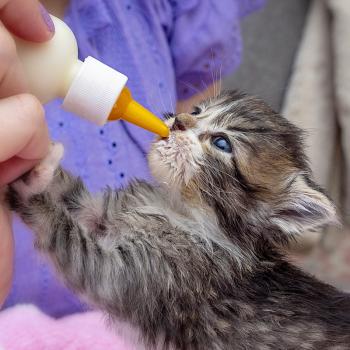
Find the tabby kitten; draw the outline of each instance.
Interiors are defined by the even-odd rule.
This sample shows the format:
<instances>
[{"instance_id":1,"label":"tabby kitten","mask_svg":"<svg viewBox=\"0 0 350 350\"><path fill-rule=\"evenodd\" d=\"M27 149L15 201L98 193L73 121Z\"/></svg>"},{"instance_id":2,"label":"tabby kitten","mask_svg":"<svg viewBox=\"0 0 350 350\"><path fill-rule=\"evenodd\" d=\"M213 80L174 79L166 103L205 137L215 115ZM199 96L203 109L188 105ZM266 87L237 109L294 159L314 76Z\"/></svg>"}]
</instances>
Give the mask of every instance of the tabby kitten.
<instances>
[{"instance_id":1,"label":"tabby kitten","mask_svg":"<svg viewBox=\"0 0 350 350\"><path fill-rule=\"evenodd\" d=\"M314 182L303 151L302 132L275 112L261 100L234 92L227 92L196 107L193 113L170 116L168 122L172 130L169 138L155 141L149 153L149 166L159 185L136 181L123 190L107 190L99 196L92 196L81 181L58 166L63 153L63 146L55 144L44 161L28 174L11 185L7 197L11 207L36 234L36 246L50 257L70 288L86 298L113 317L124 320L138 329L147 348L164 348L197 350L350 349L350 296L304 273L286 261L279 247L299 233L336 220L335 210L330 200Z\"/></svg>"}]
</instances>

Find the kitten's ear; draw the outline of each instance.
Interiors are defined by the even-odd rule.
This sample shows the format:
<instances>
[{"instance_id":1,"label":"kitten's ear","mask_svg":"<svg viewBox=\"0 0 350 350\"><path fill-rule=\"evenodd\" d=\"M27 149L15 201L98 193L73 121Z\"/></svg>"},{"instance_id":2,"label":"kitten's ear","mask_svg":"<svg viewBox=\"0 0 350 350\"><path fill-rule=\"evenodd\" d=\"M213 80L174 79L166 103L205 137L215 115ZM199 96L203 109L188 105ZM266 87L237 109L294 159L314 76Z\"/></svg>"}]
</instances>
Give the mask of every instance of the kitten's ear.
<instances>
[{"instance_id":1,"label":"kitten's ear","mask_svg":"<svg viewBox=\"0 0 350 350\"><path fill-rule=\"evenodd\" d=\"M289 186L287 193L280 203L275 208L271 220L273 224L278 226L282 231L288 234L296 234L317 228L327 224L338 224L338 221L335 208L333 204L325 194L321 192L313 182L302 175L298 175Z\"/></svg>"}]
</instances>

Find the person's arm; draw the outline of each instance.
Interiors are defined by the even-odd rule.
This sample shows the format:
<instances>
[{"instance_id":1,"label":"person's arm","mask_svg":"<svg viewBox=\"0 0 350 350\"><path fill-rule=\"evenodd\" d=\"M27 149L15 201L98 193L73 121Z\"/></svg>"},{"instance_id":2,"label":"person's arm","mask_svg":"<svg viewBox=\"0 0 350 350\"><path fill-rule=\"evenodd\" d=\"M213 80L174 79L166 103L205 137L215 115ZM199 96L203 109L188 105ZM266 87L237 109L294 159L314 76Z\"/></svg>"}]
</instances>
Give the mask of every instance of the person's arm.
<instances>
[{"instance_id":1,"label":"person's arm","mask_svg":"<svg viewBox=\"0 0 350 350\"><path fill-rule=\"evenodd\" d=\"M34 96L26 94L26 83L21 71L21 67L17 55L14 41L9 31L24 39L36 42L42 42L51 38L54 32L54 26L47 12L37 0L0 0L0 118L0 188L12 181L33 167L47 153L49 145L49 137L43 109L40 103ZM0 307L4 301L10 288L12 276L13 254L13 245L10 215L2 205L0 197Z\"/></svg>"},{"instance_id":2,"label":"person's arm","mask_svg":"<svg viewBox=\"0 0 350 350\"><path fill-rule=\"evenodd\" d=\"M194 106L195 106L204 100L208 98L213 97L218 94L220 93L220 81L217 81L211 85L206 89L200 93L194 95L188 99L178 101L176 107L176 112L179 113L191 112Z\"/></svg>"},{"instance_id":3,"label":"person's arm","mask_svg":"<svg viewBox=\"0 0 350 350\"><path fill-rule=\"evenodd\" d=\"M220 80L239 66L242 46L239 29L240 21L240 1L203 1L187 7L185 2L179 2L175 5L170 6L173 16L165 16L161 18L173 18L172 22L166 23L165 28L170 28L166 33L169 38L169 46L174 66L174 72L176 83L176 90L178 101L177 112L191 111L192 106L204 99L219 94Z\"/></svg>"}]
</instances>

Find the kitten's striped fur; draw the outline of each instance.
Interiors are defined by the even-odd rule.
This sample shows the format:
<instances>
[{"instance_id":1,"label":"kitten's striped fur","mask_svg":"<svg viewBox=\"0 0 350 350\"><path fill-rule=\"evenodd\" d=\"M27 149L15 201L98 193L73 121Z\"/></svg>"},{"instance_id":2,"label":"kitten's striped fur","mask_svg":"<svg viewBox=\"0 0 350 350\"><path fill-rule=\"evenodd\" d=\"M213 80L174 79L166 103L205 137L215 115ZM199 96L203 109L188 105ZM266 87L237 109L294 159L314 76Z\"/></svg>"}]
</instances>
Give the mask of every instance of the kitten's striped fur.
<instances>
[{"instance_id":1,"label":"kitten's striped fur","mask_svg":"<svg viewBox=\"0 0 350 350\"><path fill-rule=\"evenodd\" d=\"M149 155L150 167L159 184L155 186L137 180L121 191L108 189L98 196L92 196L80 180L57 166L63 149L56 144L46 160L30 173L10 186L7 197L10 205L35 232L37 247L49 256L70 287L113 317L117 317L137 327L141 332L143 341L150 347L197 350L350 349L350 300L349 296L305 274L284 259L278 247L298 233L335 220L335 212L332 203L313 181L302 148L302 133L258 99L229 91L199 106L194 116L182 114L168 120L170 126L176 119L170 139L155 141ZM212 144L212 135L223 135L230 141L233 150L230 154L221 152Z\"/></svg>"}]
</instances>

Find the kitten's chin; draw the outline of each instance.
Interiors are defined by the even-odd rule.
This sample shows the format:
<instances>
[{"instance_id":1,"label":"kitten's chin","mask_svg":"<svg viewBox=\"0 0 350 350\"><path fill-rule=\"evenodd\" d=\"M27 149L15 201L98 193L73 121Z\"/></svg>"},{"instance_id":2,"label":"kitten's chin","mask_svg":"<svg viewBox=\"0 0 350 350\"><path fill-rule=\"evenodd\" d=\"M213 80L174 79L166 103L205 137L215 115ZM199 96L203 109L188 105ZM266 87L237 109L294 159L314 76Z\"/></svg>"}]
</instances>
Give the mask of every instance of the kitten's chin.
<instances>
[{"instance_id":1,"label":"kitten's chin","mask_svg":"<svg viewBox=\"0 0 350 350\"><path fill-rule=\"evenodd\" d=\"M198 165L202 156L202 148L197 138L192 132L188 131L184 132L176 131L171 133L167 139L162 139L154 142L148 156L148 160L151 172L154 177L159 183L167 186L172 190L180 190L188 184L198 169Z\"/></svg>"}]
</instances>

